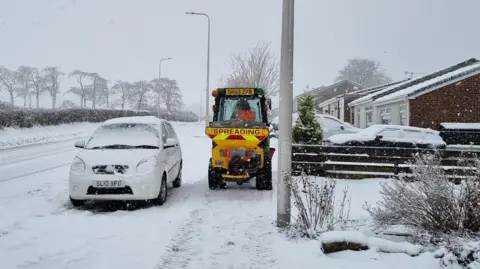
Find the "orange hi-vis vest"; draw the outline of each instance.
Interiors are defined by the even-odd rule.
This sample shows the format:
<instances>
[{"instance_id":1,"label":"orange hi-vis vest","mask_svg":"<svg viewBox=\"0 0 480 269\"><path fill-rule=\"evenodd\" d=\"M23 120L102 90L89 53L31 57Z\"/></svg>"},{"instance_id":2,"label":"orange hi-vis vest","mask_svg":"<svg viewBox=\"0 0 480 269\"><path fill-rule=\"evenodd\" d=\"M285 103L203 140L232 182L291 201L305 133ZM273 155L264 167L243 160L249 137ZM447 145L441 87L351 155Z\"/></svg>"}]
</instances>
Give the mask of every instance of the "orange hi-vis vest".
<instances>
[{"instance_id":1,"label":"orange hi-vis vest","mask_svg":"<svg viewBox=\"0 0 480 269\"><path fill-rule=\"evenodd\" d=\"M243 120L251 121L255 121L256 117L256 113L251 110L240 110L238 113L238 119Z\"/></svg>"}]
</instances>

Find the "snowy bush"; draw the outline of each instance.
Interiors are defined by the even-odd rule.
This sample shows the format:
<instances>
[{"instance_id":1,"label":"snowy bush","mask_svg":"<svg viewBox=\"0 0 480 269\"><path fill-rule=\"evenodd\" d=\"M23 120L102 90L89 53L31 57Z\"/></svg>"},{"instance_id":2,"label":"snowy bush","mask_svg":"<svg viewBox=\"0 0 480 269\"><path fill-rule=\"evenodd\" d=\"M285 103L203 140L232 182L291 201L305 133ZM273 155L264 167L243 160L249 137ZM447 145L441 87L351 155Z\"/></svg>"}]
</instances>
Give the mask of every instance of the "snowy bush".
<instances>
[{"instance_id":1,"label":"snowy bush","mask_svg":"<svg viewBox=\"0 0 480 269\"><path fill-rule=\"evenodd\" d=\"M343 194L340 200L336 201L335 197L336 181L330 179L322 180L303 174L299 177L290 178L287 183L291 189L291 194L294 200L294 205L298 211L295 228L297 228L302 235L312 238L316 238L319 233L326 230L333 230L337 224L341 226L348 220L349 213L350 201L347 188L343 190Z\"/></svg>"},{"instance_id":2,"label":"snowy bush","mask_svg":"<svg viewBox=\"0 0 480 269\"><path fill-rule=\"evenodd\" d=\"M24 109L0 110L0 128L7 127L29 128L35 126L44 126L83 122L102 122L113 118L131 116L136 116L159 115L156 113L145 111L124 110L104 109L91 109L73 108L71 109ZM169 115L161 114L160 116L168 120L181 121L196 121L197 119L195 114L180 112Z\"/></svg>"},{"instance_id":3,"label":"snowy bush","mask_svg":"<svg viewBox=\"0 0 480 269\"><path fill-rule=\"evenodd\" d=\"M307 95L301 98L300 97L299 108L299 115L293 128L292 136L294 143L311 144L319 144L322 140L322 131L320 123L317 120L315 116L316 109L315 108L315 97L312 95Z\"/></svg>"},{"instance_id":4,"label":"snowy bush","mask_svg":"<svg viewBox=\"0 0 480 269\"><path fill-rule=\"evenodd\" d=\"M433 155L415 156L415 161L410 165L413 173L412 180L394 180L382 185L381 194L381 199L374 208L366 204L366 209L372 216L376 225L382 227L400 225L413 229L418 234L428 234L430 242L435 244L439 240L443 240L446 235L452 235L463 236L478 233L480 229L480 180L478 171L479 165L478 161L471 161L470 164L463 163L466 169L460 175L469 177L457 185L451 183L449 179L452 175L447 175L445 171L440 165L440 159Z\"/></svg>"}]
</instances>

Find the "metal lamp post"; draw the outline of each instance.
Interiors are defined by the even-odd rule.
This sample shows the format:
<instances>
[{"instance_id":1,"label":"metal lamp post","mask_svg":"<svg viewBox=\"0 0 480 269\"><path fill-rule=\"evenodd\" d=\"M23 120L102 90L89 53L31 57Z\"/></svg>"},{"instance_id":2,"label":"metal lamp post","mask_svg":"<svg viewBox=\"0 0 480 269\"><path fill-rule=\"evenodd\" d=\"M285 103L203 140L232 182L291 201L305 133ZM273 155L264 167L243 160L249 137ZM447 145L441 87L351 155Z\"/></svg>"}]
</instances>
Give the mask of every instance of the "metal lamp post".
<instances>
[{"instance_id":1,"label":"metal lamp post","mask_svg":"<svg viewBox=\"0 0 480 269\"><path fill-rule=\"evenodd\" d=\"M209 85L210 65L210 17L205 13L190 12L186 12L187 15L196 15L205 16L207 19L208 23L208 27L207 48L207 63L206 84L206 105L205 109L206 109L205 119L205 123L208 124L209 120Z\"/></svg>"},{"instance_id":2,"label":"metal lamp post","mask_svg":"<svg viewBox=\"0 0 480 269\"><path fill-rule=\"evenodd\" d=\"M160 59L159 64L159 76L158 74L159 83L158 88L159 86L158 92L159 92L157 108L158 109L157 114L158 112L158 116L160 119L160 89L161 85L160 87L161 79L161 67L162 61L174 59L171 57L167 57L169 58L164 58Z\"/></svg>"},{"instance_id":3,"label":"metal lamp post","mask_svg":"<svg viewBox=\"0 0 480 269\"><path fill-rule=\"evenodd\" d=\"M283 0L282 21L281 50L280 85L280 108L279 123L281 127L279 130L279 149L277 201L277 227L284 227L290 225L291 215L291 204L290 195L291 189L287 183L291 178L292 123L293 101L293 60L294 38L294 0Z\"/></svg>"}]
</instances>

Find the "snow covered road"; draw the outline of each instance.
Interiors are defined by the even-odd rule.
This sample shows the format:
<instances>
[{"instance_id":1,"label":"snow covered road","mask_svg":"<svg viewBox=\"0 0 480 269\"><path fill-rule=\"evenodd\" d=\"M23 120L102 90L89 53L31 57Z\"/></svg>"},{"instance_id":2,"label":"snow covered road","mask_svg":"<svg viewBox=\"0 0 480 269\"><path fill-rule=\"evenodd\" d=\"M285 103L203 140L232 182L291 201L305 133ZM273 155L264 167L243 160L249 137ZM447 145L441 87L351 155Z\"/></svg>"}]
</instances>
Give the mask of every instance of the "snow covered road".
<instances>
[{"instance_id":1,"label":"snow covered road","mask_svg":"<svg viewBox=\"0 0 480 269\"><path fill-rule=\"evenodd\" d=\"M204 125L174 123L183 151L183 186L177 189L170 189L167 203L160 207L144 207L132 211L105 207L90 207L75 210L69 203L67 186L69 164L78 151L73 145L73 140L0 151L0 269L24 268L37 269L67 268L71 269L140 268L190 269L269 268L351 268L424 268L435 268L436 261L429 256L416 259L403 255L395 262L373 251L361 255L352 253L336 254L329 257L322 255L317 241L289 240L279 232L273 223L276 212L276 191L257 191L253 185L233 186L226 190L209 190L207 184L207 166L211 148L211 140L204 135ZM361 207L365 201L375 202L379 180L367 181L343 181L340 185L348 184L352 189L352 216L360 219L366 216ZM277 154L272 167L277 168Z\"/></svg>"},{"instance_id":2,"label":"snow covered road","mask_svg":"<svg viewBox=\"0 0 480 269\"><path fill-rule=\"evenodd\" d=\"M273 241L278 235L272 222L275 213L274 192L259 192L248 185L221 191L212 191L208 189L206 180L207 164L210 153L211 142L204 134L203 126L196 124L175 124L184 153L184 185L178 189L171 189L167 203L161 207L140 208L134 211L113 210L106 208L73 209L68 202L67 178L70 162L79 150L73 147L73 141L69 141L0 151L0 248L1 268L235 268L279 268L278 254L273 251Z\"/></svg>"}]
</instances>

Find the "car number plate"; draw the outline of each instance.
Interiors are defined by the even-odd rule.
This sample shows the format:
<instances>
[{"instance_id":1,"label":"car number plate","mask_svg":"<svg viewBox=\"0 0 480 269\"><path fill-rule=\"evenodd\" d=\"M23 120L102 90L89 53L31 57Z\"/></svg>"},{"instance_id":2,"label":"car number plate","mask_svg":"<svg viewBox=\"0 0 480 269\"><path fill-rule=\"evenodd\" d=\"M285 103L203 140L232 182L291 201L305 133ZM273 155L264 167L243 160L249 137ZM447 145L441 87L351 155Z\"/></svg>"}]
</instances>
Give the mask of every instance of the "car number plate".
<instances>
[{"instance_id":1,"label":"car number plate","mask_svg":"<svg viewBox=\"0 0 480 269\"><path fill-rule=\"evenodd\" d=\"M125 187L125 182L122 180L94 180L93 183L93 187L98 188L121 188Z\"/></svg>"}]
</instances>

